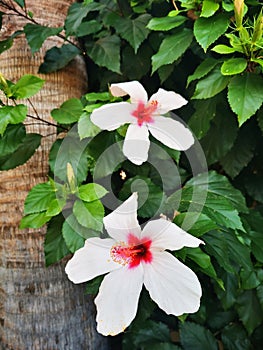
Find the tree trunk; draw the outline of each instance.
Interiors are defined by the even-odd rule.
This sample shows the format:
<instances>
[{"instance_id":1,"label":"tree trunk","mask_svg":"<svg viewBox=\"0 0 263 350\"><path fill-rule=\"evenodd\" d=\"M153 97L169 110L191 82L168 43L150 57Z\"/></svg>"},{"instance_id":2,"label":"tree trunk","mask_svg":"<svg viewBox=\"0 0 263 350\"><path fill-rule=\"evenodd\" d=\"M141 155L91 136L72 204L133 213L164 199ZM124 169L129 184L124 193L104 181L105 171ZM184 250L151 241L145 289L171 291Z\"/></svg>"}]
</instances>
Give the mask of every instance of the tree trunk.
<instances>
[{"instance_id":1,"label":"tree trunk","mask_svg":"<svg viewBox=\"0 0 263 350\"><path fill-rule=\"evenodd\" d=\"M44 262L43 243L46 229L35 230L31 229L22 230L18 228L23 212L23 202L29 190L37 183L47 181L48 166L47 159L49 150L55 136L55 127L33 124L31 119L29 128L31 132L38 132L45 136L40 148L30 160L24 165L8 171L0 172L0 350L67 350L108 349L108 339L98 335L95 329L93 301L84 295L83 287L74 285L66 277L63 263L46 268ZM51 110L57 107L67 99L71 97L79 97L86 91L87 85L85 65L82 59L79 57L65 69L42 77L46 80L44 87L38 95L31 99L40 116L44 119L49 120ZM52 46L60 44L59 39L54 37L47 40L40 52L32 56L25 38L18 37L15 41L14 46L0 56L2 74L11 81L16 81L24 74L37 74L38 68L43 59L44 52ZM27 9L33 13L35 18L40 24L52 26L61 26L71 0L54 0L46 1L26 0ZM17 16L4 16L2 41L4 35L8 36L24 24ZM0 11L7 13L7 10L0 7ZM30 113L35 113L31 108Z\"/></svg>"}]
</instances>

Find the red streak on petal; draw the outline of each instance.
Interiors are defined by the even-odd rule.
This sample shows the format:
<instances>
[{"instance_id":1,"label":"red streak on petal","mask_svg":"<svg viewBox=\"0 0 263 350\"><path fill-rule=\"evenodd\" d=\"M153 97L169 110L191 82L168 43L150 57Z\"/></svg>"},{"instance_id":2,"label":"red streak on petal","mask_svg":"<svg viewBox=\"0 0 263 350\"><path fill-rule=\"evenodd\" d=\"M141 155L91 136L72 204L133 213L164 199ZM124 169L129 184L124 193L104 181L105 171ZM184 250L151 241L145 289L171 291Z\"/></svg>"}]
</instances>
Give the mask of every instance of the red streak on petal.
<instances>
[{"instance_id":1,"label":"red streak on petal","mask_svg":"<svg viewBox=\"0 0 263 350\"><path fill-rule=\"evenodd\" d=\"M158 106L158 102L154 100L149 103L150 104L145 105L144 103L140 101L137 106L137 109L132 112L132 116L136 117L138 126L144 125L142 124L145 123L152 123L153 121L152 115L156 110Z\"/></svg>"},{"instance_id":2,"label":"red streak on petal","mask_svg":"<svg viewBox=\"0 0 263 350\"><path fill-rule=\"evenodd\" d=\"M150 238L145 238L141 240L132 234L129 234L128 239L128 243L121 242L111 248L111 256L114 261L124 266L128 264L128 268L133 268L139 265L142 261L149 264L152 260L152 254L150 248L152 242Z\"/></svg>"}]
</instances>

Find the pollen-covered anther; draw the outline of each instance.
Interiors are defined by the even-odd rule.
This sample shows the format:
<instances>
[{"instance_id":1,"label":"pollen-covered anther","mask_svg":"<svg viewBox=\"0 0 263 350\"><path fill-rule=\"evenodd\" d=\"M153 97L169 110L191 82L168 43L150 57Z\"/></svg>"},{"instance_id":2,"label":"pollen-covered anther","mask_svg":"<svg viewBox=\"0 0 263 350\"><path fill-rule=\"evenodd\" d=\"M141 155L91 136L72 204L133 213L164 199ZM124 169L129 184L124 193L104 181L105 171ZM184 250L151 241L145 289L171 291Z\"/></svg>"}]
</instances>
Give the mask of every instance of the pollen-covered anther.
<instances>
[{"instance_id":1,"label":"pollen-covered anther","mask_svg":"<svg viewBox=\"0 0 263 350\"><path fill-rule=\"evenodd\" d=\"M127 265L131 260L131 256L128 254L127 254L129 249L128 245L124 242L118 242L118 244L113 246L112 247L110 251L110 255L113 261L122 265L123 266Z\"/></svg>"}]
</instances>

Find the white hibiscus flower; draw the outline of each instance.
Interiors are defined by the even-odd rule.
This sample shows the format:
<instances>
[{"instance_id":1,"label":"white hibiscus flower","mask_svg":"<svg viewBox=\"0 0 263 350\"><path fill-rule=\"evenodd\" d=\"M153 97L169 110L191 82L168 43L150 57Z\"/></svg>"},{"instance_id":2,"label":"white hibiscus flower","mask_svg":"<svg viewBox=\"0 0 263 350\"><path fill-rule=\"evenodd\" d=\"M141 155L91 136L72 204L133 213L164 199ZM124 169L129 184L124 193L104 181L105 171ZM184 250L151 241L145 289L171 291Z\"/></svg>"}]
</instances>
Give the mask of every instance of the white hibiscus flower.
<instances>
[{"instance_id":1,"label":"white hibiscus flower","mask_svg":"<svg viewBox=\"0 0 263 350\"><path fill-rule=\"evenodd\" d=\"M180 122L168 117L162 116L172 110L180 108L188 102L180 95L172 91L167 91L161 88L148 100L147 93L142 85L137 81L113 84L109 88L113 96L121 96L130 95L130 102L122 102L105 105L94 110L91 115L91 121L103 130L114 130L124 124L129 123L123 146L123 153L133 163L140 165L148 159L148 152L150 145L149 136L149 132L157 139L165 145L173 149L180 150L186 150L192 146L194 142L193 134Z\"/></svg>"},{"instance_id":2,"label":"white hibiscus flower","mask_svg":"<svg viewBox=\"0 0 263 350\"><path fill-rule=\"evenodd\" d=\"M131 197L109 215L104 218L104 225L111 238L100 239L96 237L87 239L84 247L75 252L74 257L66 264L66 272L70 280L75 283L81 283L92 279L97 276L108 273L104 278L95 301L97 308L97 319L98 332L104 335L115 335L125 330L136 316L139 298L143 285L148 289L151 298L168 314L179 315L196 312L199 308L202 291L197 275L164 249L177 250L183 247L196 247L203 242L184 231L176 225L164 219L160 219L149 221L142 231L137 220L137 193L133 193Z\"/></svg>"}]
</instances>

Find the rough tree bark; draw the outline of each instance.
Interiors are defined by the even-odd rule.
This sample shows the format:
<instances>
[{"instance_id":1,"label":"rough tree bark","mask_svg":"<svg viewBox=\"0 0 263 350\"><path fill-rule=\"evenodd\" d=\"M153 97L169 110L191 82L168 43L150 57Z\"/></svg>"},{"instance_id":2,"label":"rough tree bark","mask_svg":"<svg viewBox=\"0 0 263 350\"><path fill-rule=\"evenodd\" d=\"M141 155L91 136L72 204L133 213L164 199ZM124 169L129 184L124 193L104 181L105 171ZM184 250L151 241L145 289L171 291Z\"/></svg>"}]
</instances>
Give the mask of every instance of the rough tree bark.
<instances>
[{"instance_id":1,"label":"rough tree bark","mask_svg":"<svg viewBox=\"0 0 263 350\"><path fill-rule=\"evenodd\" d=\"M84 295L82 287L74 285L68 281L64 271L63 263L46 268L44 262L43 245L45 229L33 230L34 229L20 230L18 226L22 216L24 200L29 190L37 183L47 181L48 166L47 161L48 151L55 137L55 128L41 124L35 123L29 127L31 132L38 132L45 136L40 148L32 158L24 165L13 170L0 172L0 350L67 350L108 349L107 339L97 334L94 323L94 311L93 302ZM46 120L50 120L50 110L57 107L69 97L78 97L86 91L87 85L84 62L79 56L70 66L58 72L43 77L46 81L44 88L32 101L40 116ZM59 39L54 37L47 40L40 52L32 56L25 38L18 37L15 41L14 46L0 56L0 70L5 77L12 81L16 81L24 74L37 74L38 68L43 59L44 52L52 46L60 44ZM62 26L68 7L73 0L27 0L26 5L40 24L52 26ZM25 23L15 16L4 16L4 20L1 41ZM5 8L0 7L0 11L7 13ZM34 113L31 108L30 113Z\"/></svg>"}]
</instances>

